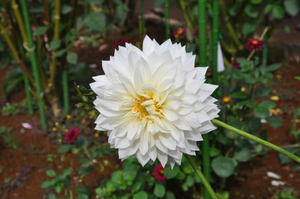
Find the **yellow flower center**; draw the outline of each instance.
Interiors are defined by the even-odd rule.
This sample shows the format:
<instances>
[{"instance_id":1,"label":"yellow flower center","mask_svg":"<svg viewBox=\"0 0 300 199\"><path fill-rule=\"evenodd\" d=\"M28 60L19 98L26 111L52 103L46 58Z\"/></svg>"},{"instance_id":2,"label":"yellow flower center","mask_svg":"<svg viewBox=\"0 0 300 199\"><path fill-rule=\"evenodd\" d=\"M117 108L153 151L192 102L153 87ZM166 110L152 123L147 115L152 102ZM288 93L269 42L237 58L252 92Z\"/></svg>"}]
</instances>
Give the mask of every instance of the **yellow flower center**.
<instances>
[{"instance_id":1,"label":"yellow flower center","mask_svg":"<svg viewBox=\"0 0 300 199\"><path fill-rule=\"evenodd\" d=\"M258 43L258 41L256 40L252 40L252 44L257 45Z\"/></svg>"},{"instance_id":2,"label":"yellow flower center","mask_svg":"<svg viewBox=\"0 0 300 199\"><path fill-rule=\"evenodd\" d=\"M134 99L133 107L131 112L135 114L136 114L137 118L140 119L146 119L151 120L151 116L153 115L160 118L162 117L162 104L158 102L160 100L153 92L149 92L141 97L140 95L138 99Z\"/></svg>"},{"instance_id":3,"label":"yellow flower center","mask_svg":"<svg viewBox=\"0 0 300 199\"><path fill-rule=\"evenodd\" d=\"M222 103L227 103L231 102L231 98L229 97L224 97L222 101L224 102Z\"/></svg>"},{"instance_id":4,"label":"yellow flower center","mask_svg":"<svg viewBox=\"0 0 300 199\"><path fill-rule=\"evenodd\" d=\"M177 33L178 34L180 35L184 33L184 29L182 28L178 28Z\"/></svg>"}]
</instances>

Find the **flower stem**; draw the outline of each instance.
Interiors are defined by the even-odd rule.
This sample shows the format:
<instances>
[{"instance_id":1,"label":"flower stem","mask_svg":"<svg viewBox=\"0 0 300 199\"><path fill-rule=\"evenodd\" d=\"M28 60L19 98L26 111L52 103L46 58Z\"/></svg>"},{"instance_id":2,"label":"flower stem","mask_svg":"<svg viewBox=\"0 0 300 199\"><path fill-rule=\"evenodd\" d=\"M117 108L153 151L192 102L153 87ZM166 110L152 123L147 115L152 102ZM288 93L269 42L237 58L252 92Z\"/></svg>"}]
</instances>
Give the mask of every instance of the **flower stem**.
<instances>
[{"instance_id":1,"label":"flower stem","mask_svg":"<svg viewBox=\"0 0 300 199\"><path fill-rule=\"evenodd\" d=\"M214 191L211 186L207 180L204 176L202 172L201 173L201 168L197 165L194 159L189 156L186 156L187 159L193 168L196 173L199 177L201 181L201 182L204 186L208 192L212 199L217 199L217 197Z\"/></svg>"},{"instance_id":2,"label":"flower stem","mask_svg":"<svg viewBox=\"0 0 300 199\"><path fill-rule=\"evenodd\" d=\"M300 163L300 157L289 152L285 150L280 147L258 137L241 130L236 128L221 121L216 119L212 120L212 121L214 124L229 130L233 132L243 136L247 138L257 142L265 146L273 149L285 155L299 163Z\"/></svg>"},{"instance_id":3,"label":"flower stem","mask_svg":"<svg viewBox=\"0 0 300 199\"><path fill-rule=\"evenodd\" d=\"M32 69L35 81L36 90L36 94L40 116L41 124L43 130L46 130L47 128L46 116L45 109L45 105L42 94L40 76L38 70L37 59L34 44L32 38L31 26L29 16L29 14L26 1L25 0L21 0L21 5L23 13L24 21L26 30L26 34L28 42L28 50L30 55L32 67Z\"/></svg>"},{"instance_id":4,"label":"flower stem","mask_svg":"<svg viewBox=\"0 0 300 199\"><path fill-rule=\"evenodd\" d=\"M165 20L166 34L166 38L167 40L170 36L170 13L169 0L164 0L164 4L165 8L164 7L165 11Z\"/></svg>"}]
</instances>

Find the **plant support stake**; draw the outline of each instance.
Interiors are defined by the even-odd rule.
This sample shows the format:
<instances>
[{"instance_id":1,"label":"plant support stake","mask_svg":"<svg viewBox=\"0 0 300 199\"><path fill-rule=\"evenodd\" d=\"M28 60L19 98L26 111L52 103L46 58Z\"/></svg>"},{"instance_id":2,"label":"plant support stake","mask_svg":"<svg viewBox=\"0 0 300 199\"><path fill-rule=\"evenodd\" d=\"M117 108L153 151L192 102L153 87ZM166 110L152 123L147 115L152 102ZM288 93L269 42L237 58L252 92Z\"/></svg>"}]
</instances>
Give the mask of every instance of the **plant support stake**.
<instances>
[{"instance_id":1,"label":"plant support stake","mask_svg":"<svg viewBox=\"0 0 300 199\"><path fill-rule=\"evenodd\" d=\"M165 22L166 34L166 38L167 40L170 36L170 13L169 0L165 0L164 3L165 1L164 7L165 5L164 11L165 9Z\"/></svg>"},{"instance_id":2,"label":"plant support stake","mask_svg":"<svg viewBox=\"0 0 300 199\"><path fill-rule=\"evenodd\" d=\"M221 121L216 119L212 120L212 121L214 124L224 128L232 132L236 133L254 141L255 141L265 146L273 149L285 155L299 163L300 163L300 157L297 156L283 149L282 148L271 143L258 137L246 132L236 128Z\"/></svg>"},{"instance_id":3,"label":"plant support stake","mask_svg":"<svg viewBox=\"0 0 300 199\"><path fill-rule=\"evenodd\" d=\"M42 129L45 130L47 129L46 115L45 110L45 106L42 94L41 87L41 83L39 74L38 70L37 61L35 50L35 49L32 38L31 27L28 10L26 2L26 0L21 0L21 5L25 24L27 36L28 44L28 50L30 55L32 67L33 75L34 75L36 91L36 95L38 103L38 106L40 117Z\"/></svg>"},{"instance_id":4,"label":"plant support stake","mask_svg":"<svg viewBox=\"0 0 300 199\"><path fill-rule=\"evenodd\" d=\"M198 28L199 32L198 39L199 52L198 57L199 61L199 65L203 67L207 66L206 41L206 0L198 0ZM208 133L203 135L202 152L203 170L205 178L209 181L210 181L210 166L209 149L210 151L209 142L209 137ZM205 199L209 199L210 195L207 189L204 189L203 193Z\"/></svg>"},{"instance_id":5,"label":"plant support stake","mask_svg":"<svg viewBox=\"0 0 300 199\"><path fill-rule=\"evenodd\" d=\"M218 79L218 69L217 71L218 65L218 48L219 26L219 0L214 0L213 3L213 9L212 28L212 32L211 37L212 35L211 42L211 66L213 77L213 82L216 83L217 83Z\"/></svg>"}]
</instances>

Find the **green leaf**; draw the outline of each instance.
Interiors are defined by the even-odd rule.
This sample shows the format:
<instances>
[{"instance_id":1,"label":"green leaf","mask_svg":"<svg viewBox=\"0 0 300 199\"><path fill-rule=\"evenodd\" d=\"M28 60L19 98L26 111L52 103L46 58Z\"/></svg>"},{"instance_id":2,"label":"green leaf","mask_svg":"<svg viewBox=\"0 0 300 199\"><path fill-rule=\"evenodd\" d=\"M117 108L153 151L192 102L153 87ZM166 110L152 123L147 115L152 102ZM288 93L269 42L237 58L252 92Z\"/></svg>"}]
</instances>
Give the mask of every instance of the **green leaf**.
<instances>
[{"instance_id":1,"label":"green leaf","mask_svg":"<svg viewBox=\"0 0 300 199\"><path fill-rule=\"evenodd\" d=\"M165 194L165 188L162 184L158 183L156 183L155 186L154 191L154 195L160 198L162 198Z\"/></svg>"},{"instance_id":2,"label":"green leaf","mask_svg":"<svg viewBox=\"0 0 300 199\"><path fill-rule=\"evenodd\" d=\"M279 63L275 63L277 64L272 64L266 67L267 71L272 72L270 71L274 71L281 67L281 64Z\"/></svg>"},{"instance_id":3,"label":"green leaf","mask_svg":"<svg viewBox=\"0 0 300 199\"><path fill-rule=\"evenodd\" d=\"M132 192L134 193L138 191L138 189L139 191L142 185L142 183L140 179L139 181L135 182L135 183L132 188Z\"/></svg>"},{"instance_id":4,"label":"green leaf","mask_svg":"<svg viewBox=\"0 0 300 199\"><path fill-rule=\"evenodd\" d=\"M256 117L261 118L265 118L269 116L269 110L267 108L259 106L258 106L254 108L253 112L255 116Z\"/></svg>"},{"instance_id":5,"label":"green leaf","mask_svg":"<svg viewBox=\"0 0 300 199\"><path fill-rule=\"evenodd\" d=\"M61 45L61 41L59 40L54 40L50 42L49 50L52 51L58 49Z\"/></svg>"},{"instance_id":6,"label":"green leaf","mask_svg":"<svg viewBox=\"0 0 300 199\"><path fill-rule=\"evenodd\" d=\"M274 116L269 116L271 117L267 117L266 119L269 124L274 128L276 128L282 126L283 123L282 122L279 118Z\"/></svg>"},{"instance_id":7,"label":"green leaf","mask_svg":"<svg viewBox=\"0 0 300 199\"><path fill-rule=\"evenodd\" d=\"M49 181L45 181L41 184L41 188L42 188L46 189L51 187L55 185L55 181L51 180Z\"/></svg>"},{"instance_id":8,"label":"green leaf","mask_svg":"<svg viewBox=\"0 0 300 199\"><path fill-rule=\"evenodd\" d=\"M84 22L89 29L90 31L94 31L105 32L106 28L106 19L104 13L99 13L93 12L95 13L90 13L84 20Z\"/></svg>"},{"instance_id":9,"label":"green leaf","mask_svg":"<svg viewBox=\"0 0 300 199\"><path fill-rule=\"evenodd\" d=\"M271 12L273 8L273 4L267 4L267 5L264 10L264 13L267 14Z\"/></svg>"},{"instance_id":10,"label":"green leaf","mask_svg":"<svg viewBox=\"0 0 300 199\"><path fill-rule=\"evenodd\" d=\"M277 19L282 19L284 16L284 9L279 5L274 5L272 11L272 15Z\"/></svg>"},{"instance_id":11,"label":"green leaf","mask_svg":"<svg viewBox=\"0 0 300 199\"><path fill-rule=\"evenodd\" d=\"M242 27L242 33L247 36L248 35L251 33L253 33L256 29L257 25L256 24L252 22L253 23L249 22L246 22Z\"/></svg>"},{"instance_id":12,"label":"green leaf","mask_svg":"<svg viewBox=\"0 0 300 199\"><path fill-rule=\"evenodd\" d=\"M57 197L52 193L48 195L48 199L57 199Z\"/></svg>"},{"instance_id":13,"label":"green leaf","mask_svg":"<svg viewBox=\"0 0 300 199\"><path fill-rule=\"evenodd\" d=\"M251 159L252 157L251 151L247 148L243 148L239 151L234 153L234 159L239 160L237 161L245 162Z\"/></svg>"},{"instance_id":14,"label":"green leaf","mask_svg":"<svg viewBox=\"0 0 300 199\"><path fill-rule=\"evenodd\" d=\"M210 157L214 157L220 155L220 150L214 147L212 147L211 149L210 147L209 154L210 152Z\"/></svg>"},{"instance_id":15,"label":"green leaf","mask_svg":"<svg viewBox=\"0 0 300 199\"><path fill-rule=\"evenodd\" d=\"M56 172L53 170L47 170L46 173L49 177L55 177L56 176Z\"/></svg>"},{"instance_id":16,"label":"green leaf","mask_svg":"<svg viewBox=\"0 0 300 199\"><path fill-rule=\"evenodd\" d=\"M75 198L78 199L89 199L89 196L85 194L81 193L82 194L77 194L79 195Z\"/></svg>"},{"instance_id":17,"label":"green leaf","mask_svg":"<svg viewBox=\"0 0 300 199\"><path fill-rule=\"evenodd\" d=\"M262 101L258 106L264 107L268 109L274 108L276 105L276 103L270 100L264 100L266 101Z\"/></svg>"},{"instance_id":18,"label":"green leaf","mask_svg":"<svg viewBox=\"0 0 300 199\"><path fill-rule=\"evenodd\" d=\"M168 167L164 168L164 175L167 179L171 179L176 177L179 172L179 169L176 165L174 168L173 166L173 170L171 167Z\"/></svg>"},{"instance_id":19,"label":"green leaf","mask_svg":"<svg viewBox=\"0 0 300 199\"><path fill-rule=\"evenodd\" d=\"M212 162L212 166L213 170L219 177L226 178L232 175L234 172L236 164L234 160L231 158L220 156L221 157L214 158Z\"/></svg>"},{"instance_id":20,"label":"green leaf","mask_svg":"<svg viewBox=\"0 0 300 199\"><path fill-rule=\"evenodd\" d=\"M267 96L271 93L272 89L270 88L259 88L257 89L256 89L253 95L254 98L259 98Z\"/></svg>"},{"instance_id":21,"label":"green leaf","mask_svg":"<svg viewBox=\"0 0 300 199\"><path fill-rule=\"evenodd\" d=\"M245 8L245 12L249 17L254 18L258 17L259 11L258 13L259 9L258 9L254 6L250 4L248 4Z\"/></svg>"},{"instance_id":22,"label":"green leaf","mask_svg":"<svg viewBox=\"0 0 300 199\"><path fill-rule=\"evenodd\" d=\"M166 197L166 199L175 199L175 195L171 192L167 192Z\"/></svg>"},{"instance_id":23,"label":"green leaf","mask_svg":"<svg viewBox=\"0 0 300 199\"><path fill-rule=\"evenodd\" d=\"M232 98L235 99L243 99L247 98L247 94L243 92L239 91L237 92L235 92L229 96Z\"/></svg>"},{"instance_id":24,"label":"green leaf","mask_svg":"<svg viewBox=\"0 0 300 199\"><path fill-rule=\"evenodd\" d=\"M134 193L133 199L147 199L148 198L148 194L146 192L142 191L139 192L135 194Z\"/></svg>"},{"instance_id":25,"label":"green leaf","mask_svg":"<svg viewBox=\"0 0 300 199\"><path fill-rule=\"evenodd\" d=\"M62 8L61 10L62 14L67 14L72 11L72 6L65 4L64 5L63 3Z\"/></svg>"},{"instance_id":26,"label":"green leaf","mask_svg":"<svg viewBox=\"0 0 300 199\"><path fill-rule=\"evenodd\" d=\"M62 145L58 150L59 153L65 153L70 151L72 147L70 144L66 144L68 145Z\"/></svg>"},{"instance_id":27,"label":"green leaf","mask_svg":"<svg viewBox=\"0 0 300 199\"><path fill-rule=\"evenodd\" d=\"M73 64L77 64L78 58L77 54L73 52L68 52L67 55L67 59L68 63Z\"/></svg>"},{"instance_id":28,"label":"green leaf","mask_svg":"<svg viewBox=\"0 0 300 199\"><path fill-rule=\"evenodd\" d=\"M285 0L284 2L284 6L286 11L289 15L296 16L298 14L299 10L299 4L298 0Z\"/></svg>"},{"instance_id":29,"label":"green leaf","mask_svg":"<svg viewBox=\"0 0 300 199\"><path fill-rule=\"evenodd\" d=\"M43 35L47 32L48 28L48 26L40 26L42 27L38 27L33 33L33 36L38 36Z\"/></svg>"},{"instance_id":30,"label":"green leaf","mask_svg":"<svg viewBox=\"0 0 300 199\"><path fill-rule=\"evenodd\" d=\"M263 1L261 0L251 0L251 3L254 4L259 4Z\"/></svg>"}]
</instances>

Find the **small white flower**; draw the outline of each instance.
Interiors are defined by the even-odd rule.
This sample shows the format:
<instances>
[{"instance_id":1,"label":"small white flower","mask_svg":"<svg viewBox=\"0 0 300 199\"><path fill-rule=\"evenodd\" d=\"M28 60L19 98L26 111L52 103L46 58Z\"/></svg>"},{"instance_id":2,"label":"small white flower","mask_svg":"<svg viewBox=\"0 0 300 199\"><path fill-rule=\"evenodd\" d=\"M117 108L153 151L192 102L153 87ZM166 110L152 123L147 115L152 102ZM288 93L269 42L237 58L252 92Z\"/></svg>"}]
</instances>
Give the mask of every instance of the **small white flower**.
<instances>
[{"instance_id":1,"label":"small white flower","mask_svg":"<svg viewBox=\"0 0 300 199\"><path fill-rule=\"evenodd\" d=\"M185 48L178 44L173 44L168 40L160 45L155 41L146 36L143 42L143 51L128 43L125 47L119 46L109 61L103 61L102 65L105 75L101 75L94 77L95 82L90 85L93 91L98 95L94 103L96 108L100 113L96 121L96 130L108 131L109 141L112 147L118 149L119 158L123 160L132 156L136 156L140 163L144 165L149 161L155 161L157 158L164 167L169 160L172 167L175 163L180 164L181 160L183 154L195 155L195 151L198 151L197 141L203 140L201 135L215 129L211 122L212 119L217 117L219 110L215 103L217 100L210 96L217 87L217 86L205 83L205 75L207 68L201 67L195 68L195 55L186 52Z\"/></svg>"},{"instance_id":2,"label":"small white flower","mask_svg":"<svg viewBox=\"0 0 300 199\"><path fill-rule=\"evenodd\" d=\"M22 127L26 129L32 129L33 128L31 124L27 123L22 123Z\"/></svg>"}]
</instances>

